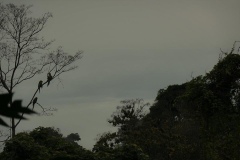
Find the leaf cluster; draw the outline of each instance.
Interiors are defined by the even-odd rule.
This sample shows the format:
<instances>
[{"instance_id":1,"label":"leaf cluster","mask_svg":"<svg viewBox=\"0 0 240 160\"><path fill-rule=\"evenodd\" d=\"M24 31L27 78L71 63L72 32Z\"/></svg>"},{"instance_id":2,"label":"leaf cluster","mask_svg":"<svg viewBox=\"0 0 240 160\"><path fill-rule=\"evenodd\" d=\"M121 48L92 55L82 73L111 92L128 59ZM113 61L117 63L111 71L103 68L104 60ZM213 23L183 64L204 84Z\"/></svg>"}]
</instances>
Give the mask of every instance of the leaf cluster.
<instances>
[{"instance_id":1,"label":"leaf cluster","mask_svg":"<svg viewBox=\"0 0 240 160\"><path fill-rule=\"evenodd\" d=\"M0 115L10 118L14 118L21 119L19 118L26 119L25 117L22 117L22 114L27 114L31 115L32 114L36 114L36 112L30 109L23 106L22 105L22 101L20 100L16 100L12 102L12 94L0 94ZM1 118L0 119L0 125L2 125L8 127L9 127L7 123ZM10 103L12 103L11 107L10 108Z\"/></svg>"}]
</instances>

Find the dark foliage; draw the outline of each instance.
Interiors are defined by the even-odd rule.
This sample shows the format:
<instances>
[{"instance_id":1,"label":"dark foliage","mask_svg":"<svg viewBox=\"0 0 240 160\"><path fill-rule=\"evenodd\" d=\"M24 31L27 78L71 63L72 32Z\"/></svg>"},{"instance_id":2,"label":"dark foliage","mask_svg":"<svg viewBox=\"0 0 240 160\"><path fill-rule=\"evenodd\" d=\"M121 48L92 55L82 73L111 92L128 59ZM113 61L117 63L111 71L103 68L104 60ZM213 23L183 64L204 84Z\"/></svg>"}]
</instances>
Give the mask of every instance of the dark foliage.
<instances>
[{"instance_id":1,"label":"dark foliage","mask_svg":"<svg viewBox=\"0 0 240 160\"><path fill-rule=\"evenodd\" d=\"M14 118L21 119L19 118L26 119L25 117L22 117L22 114L36 114L36 112L28 108L22 106L22 101L20 100L16 100L12 102L11 102L12 98L12 94L1 94L0 97L0 115L11 118ZM8 127L9 127L7 123L3 121L0 117L0 125L2 125ZM12 103L11 108L9 103Z\"/></svg>"},{"instance_id":2,"label":"dark foliage","mask_svg":"<svg viewBox=\"0 0 240 160\"><path fill-rule=\"evenodd\" d=\"M11 159L18 160L94 160L94 155L89 151L85 149L76 143L68 142L62 135L59 130L54 128L49 127L45 128L43 127L39 127L28 133L25 132L17 134L14 138L6 142L3 152L0 155L0 160L13 160Z\"/></svg>"},{"instance_id":3,"label":"dark foliage","mask_svg":"<svg viewBox=\"0 0 240 160\"><path fill-rule=\"evenodd\" d=\"M164 89L160 89L156 98L155 102L150 108L150 114L145 114L132 108L134 103L119 106L108 122L114 126L118 127L117 133L106 133L101 136L94 147L94 152L103 157L113 157L113 155L117 155L116 151L119 147L123 147L129 145L134 145L138 147L144 155L152 160L167 160L171 159L178 160L211 160L240 159L240 155L238 151L240 150L240 141L238 140L240 136L240 116L239 112L240 96L240 54L230 53L221 58L211 71L205 75L196 77L190 81L180 85L171 85ZM137 113L144 116L138 118L135 116Z\"/></svg>"}]
</instances>

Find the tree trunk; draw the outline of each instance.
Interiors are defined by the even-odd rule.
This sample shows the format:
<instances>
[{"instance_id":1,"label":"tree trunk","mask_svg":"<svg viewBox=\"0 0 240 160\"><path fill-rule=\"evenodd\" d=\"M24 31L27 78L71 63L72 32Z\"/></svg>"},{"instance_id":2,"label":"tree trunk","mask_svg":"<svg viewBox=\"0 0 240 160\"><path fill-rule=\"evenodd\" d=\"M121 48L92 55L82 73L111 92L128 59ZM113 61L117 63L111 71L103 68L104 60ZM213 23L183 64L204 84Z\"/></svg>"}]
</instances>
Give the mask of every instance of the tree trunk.
<instances>
[{"instance_id":1,"label":"tree trunk","mask_svg":"<svg viewBox=\"0 0 240 160\"><path fill-rule=\"evenodd\" d=\"M15 120L13 116L11 119L11 135L10 135L12 139L15 135L15 131L16 127L15 124ZM11 109L13 109L13 105L12 107L13 101L12 97L11 95L10 105ZM9 94L13 95L12 90L12 89L11 87Z\"/></svg>"},{"instance_id":2,"label":"tree trunk","mask_svg":"<svg viewBox=\"0 0 240 160\"><path fill-rule=\"evenodd\" d=\"M12 139L15 135L15 128L16 130L15 121L13 117L12 120L11 131L12 129L11 134L12 132L11 137Z\"/></svg>"}]
</instances>

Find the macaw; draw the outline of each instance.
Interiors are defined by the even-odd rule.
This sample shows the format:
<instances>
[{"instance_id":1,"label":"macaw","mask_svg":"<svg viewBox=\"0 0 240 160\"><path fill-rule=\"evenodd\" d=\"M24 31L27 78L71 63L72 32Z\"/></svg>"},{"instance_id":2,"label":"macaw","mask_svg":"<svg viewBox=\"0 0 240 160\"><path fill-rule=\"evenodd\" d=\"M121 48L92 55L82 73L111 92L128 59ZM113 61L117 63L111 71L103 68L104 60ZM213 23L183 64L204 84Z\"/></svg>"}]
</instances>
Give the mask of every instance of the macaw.
<instances>
[{"instance_id":1,"label":"macaw","mask_svg":"<svg viewBox=\"0 0 240 160\"><path fill-rule=\"evenodd\" d=\"M40 94L40 88L44 87L43 86L43 81L41 79L38 84L38 89Z\"/></svg>"},{"instance_id":2,"label":"macaw","mask_svg":"<svg viewBox=\"0 0 240 160\"><path fill-rule=\"evenodd\" d=\"M47 83L48 81L47 87L50 83L50 82L53 78L50 72L47 74Z\"/></svg>"},{"instance_id":3,"label":"macaw","mask_svg":"<svg viewBox=\"0 0 240 160\"><path fill-rule=\"evenodd\" d=\"M34 105L37 103L37 99L39 98L35 97L33 101L33 108L34 110Z\"/></svg>"}]
</instances>

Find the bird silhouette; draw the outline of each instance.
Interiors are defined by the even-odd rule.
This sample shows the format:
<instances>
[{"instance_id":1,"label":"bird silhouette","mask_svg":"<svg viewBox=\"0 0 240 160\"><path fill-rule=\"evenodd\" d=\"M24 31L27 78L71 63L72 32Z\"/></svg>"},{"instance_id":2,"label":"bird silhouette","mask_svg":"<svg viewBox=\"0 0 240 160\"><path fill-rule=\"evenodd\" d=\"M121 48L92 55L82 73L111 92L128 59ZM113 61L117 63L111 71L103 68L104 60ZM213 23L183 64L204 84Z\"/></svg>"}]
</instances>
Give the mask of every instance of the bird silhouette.
<instances>
[{"instance_id":1,"label":"bird silhouette","mask_svg":"<svg viewBox=\"0 0 240 160\"><path fill-rule=\"evenodd\" d=\"M50 83L50 82L53 78L50 72L47 74L47 83L48 81L47 87Z\"/></svg>"},{"instance_id":2,"label":"bird silhouette","mask_svg":"<svg viewBox=\"0 0 240 160\"><path fill-rule=\"evenodd\" d=\"M39 98L35 97L33 101L33 108L34 110L34 105L37 103L37 99Z\"/></svg>"},{"instance_id":3,"label":"bird silhouette","mask_svg":"<svg viewBox=\"0 0 240 160\"><path fill-rule=\"evenodd\" d=\"M38 89L40 94L40 88L44 87L43 86L43 81L41 79L38 84Z\"/></svg>"}]
</instances>

